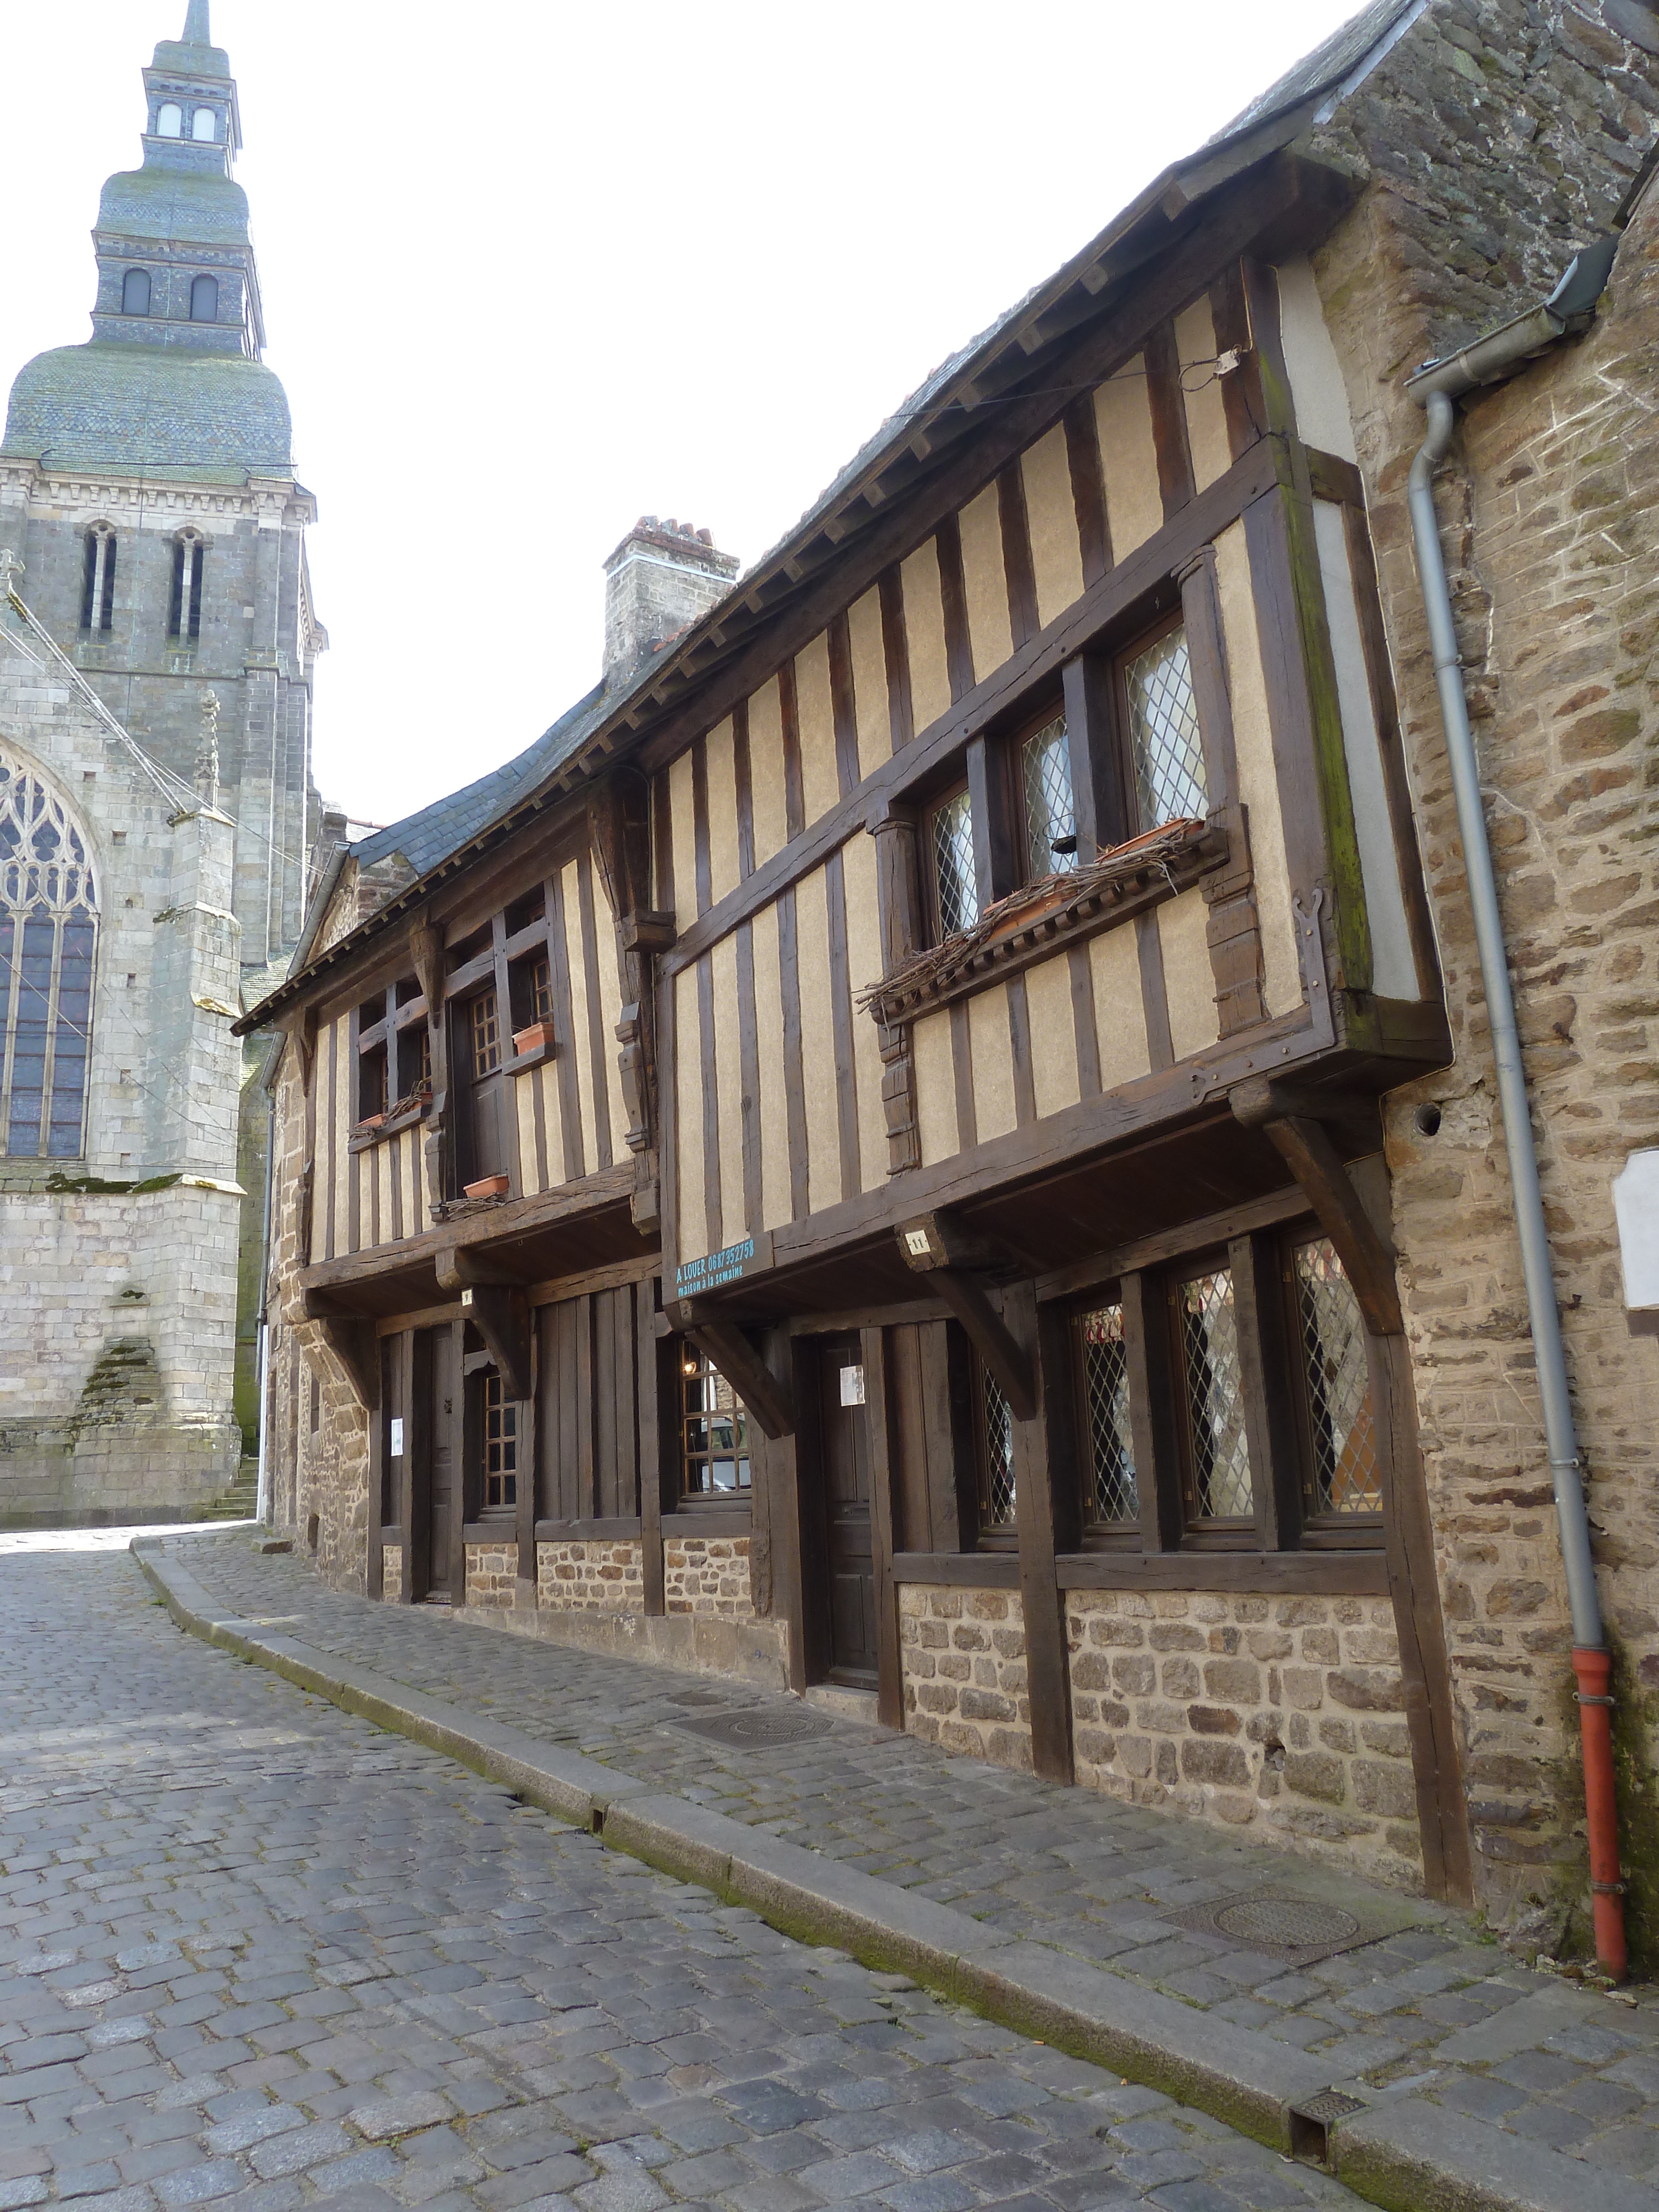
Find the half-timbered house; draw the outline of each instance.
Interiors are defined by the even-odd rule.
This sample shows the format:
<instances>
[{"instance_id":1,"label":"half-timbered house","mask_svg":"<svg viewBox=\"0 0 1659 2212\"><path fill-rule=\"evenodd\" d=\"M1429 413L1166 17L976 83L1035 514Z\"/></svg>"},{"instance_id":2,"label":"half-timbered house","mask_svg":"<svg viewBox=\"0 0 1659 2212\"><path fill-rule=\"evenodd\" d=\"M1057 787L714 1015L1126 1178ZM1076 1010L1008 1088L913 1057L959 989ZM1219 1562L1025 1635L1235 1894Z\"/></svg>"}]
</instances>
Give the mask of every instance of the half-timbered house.
<instances>
[{"instance_id":1,"label":"half-timbered house","mask_svg":"<svg viewBox=\"0 0 1659 2212\"><path fill-rule=\"evenodd\" d=\"M1403 743L1356 422L1365 374L1401 376L1411 362L1353 364L1355 238L1381 238L1402 204L1378 125L1448 69L1464 9L1376 4L1215 142L1164 174L1089 246L918 391L774 551L741 577L697 535L641 525L676 592L671 635L613 640L606 680L514 763L334 861L295 974L250 1020L282 1025L270 1418L276 1507L335 1576L401 1604L443 1600L507 1626L812 1691L960 1751L1196 1814L1457 1897L1474 1881L1436 1544L1395 1254L1381 1100L1446 1066L1453 1048ZM1422 309L1424 345L1468 331L1571 257L1626 180L1595 106L1558 106L1586 203L1532 210L1526 250ZM1509 208L1521 148L1464 167ZM1515 52L1530 98L1549 58Z\"/></svg>"}]
</instances>

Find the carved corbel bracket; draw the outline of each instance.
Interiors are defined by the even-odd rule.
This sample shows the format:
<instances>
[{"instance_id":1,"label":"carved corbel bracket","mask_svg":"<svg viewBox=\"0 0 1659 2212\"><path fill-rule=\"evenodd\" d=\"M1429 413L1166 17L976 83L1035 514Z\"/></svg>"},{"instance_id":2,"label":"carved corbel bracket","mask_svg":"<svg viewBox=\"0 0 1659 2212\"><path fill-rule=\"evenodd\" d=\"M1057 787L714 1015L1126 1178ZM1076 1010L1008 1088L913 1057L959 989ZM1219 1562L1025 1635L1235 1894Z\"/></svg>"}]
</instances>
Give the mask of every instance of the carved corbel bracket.
<instances>
[{"instance_id":1,"label":"carved corbel bracket","mask_svg":"<svg viewBox=\"0 0 1659 2212\"><path fill-rule=\"evenodd\" d=\"M478 1284L461 1290L461 1303L465 1316L474 1323L494 1359L508 1397L523 1401L532 1395L530 1310L526 1292L503 1285Z\"/></svg>"},{"instance_id":2,"label":"carved corbel bracket","mask_svg":"<svg viewBox=\"0 0 1659 2212\"><path fill-rule=\"evenodd\" d=\"M944 1212L922 1215L902 1225L896 1234L900 1253L912 1271L927 1276L930 1285L951 1311L1001 1387L1015 1417L1022 1421L1035 1419L1038 1406L1030 1361L1010 1334L978 1279L968 1269L982 1270L994 1264L996 1256L991 1249Z\"/></svg>"},{"instance_id":3,"label":"carved corbel bracket","mask_svg":"<svg viewBox=\"0 0 1659 2212\"><path fill-rule=\"evenodd\" d=\"M1323 1120L1314 1118L1314 1111L1344 1119L1343 1107L1375 1112L1371 1102L1311 1095L1295 1085L1263 1077L1237 1086L1230 1101L1235 1117L1244 1126L1259 1127L1290 1167L1336 1253L1358 1300L1368 1329L1375 1336L1401 1336L1404 1329L1392 1247L1376 1228L1364 1207Z\"/></svg>"},{"instance_id":4,"label":"carved corbel bracket","mask_svg":"<svg viewBox=\"0 0 1659 2212\"><path fill-rule=\"evenodd\" d=\"M770 1370L753 1340L735 1322L708 1317L693 1306L692 1319L684 1333L720 1370L768 1438L775 1441L795 1432L797 1416L792 1392Z\"/></svg>"}]
</instances>

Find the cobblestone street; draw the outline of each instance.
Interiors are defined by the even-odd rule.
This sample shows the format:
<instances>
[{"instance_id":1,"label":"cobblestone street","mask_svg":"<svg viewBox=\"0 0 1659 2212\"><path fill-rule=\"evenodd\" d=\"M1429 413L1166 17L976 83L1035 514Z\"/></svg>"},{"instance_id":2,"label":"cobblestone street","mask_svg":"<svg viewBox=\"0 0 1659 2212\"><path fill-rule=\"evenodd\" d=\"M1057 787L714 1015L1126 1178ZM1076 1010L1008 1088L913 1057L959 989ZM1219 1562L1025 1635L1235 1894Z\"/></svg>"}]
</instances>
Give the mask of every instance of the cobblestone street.
<instances>
[{"instance_id":1,"label":"cobblestone street","mask_svg":"<svg viewBox=\"0 0 1659 2212\"><path fill-rule=\"evenodd\" d=\"M150 2212L220 2202L276 2212L325 2197L337 2206L580 2206L587 2212L641 2212L672 2203L775 2212L854 2200L920 2212L991 2204L1070 2209L1144 2202L1176 2212L1354 2203L1346 2189L1191 2112L951 2008L902 1980L777 1936L752 1914L653 1873L452 1764L177 1632L125 1553L92 1547L0 1553L4 1780L0 1808L0 2209L68 2201L99 2212Z\"/></svg>"}]
</instances>

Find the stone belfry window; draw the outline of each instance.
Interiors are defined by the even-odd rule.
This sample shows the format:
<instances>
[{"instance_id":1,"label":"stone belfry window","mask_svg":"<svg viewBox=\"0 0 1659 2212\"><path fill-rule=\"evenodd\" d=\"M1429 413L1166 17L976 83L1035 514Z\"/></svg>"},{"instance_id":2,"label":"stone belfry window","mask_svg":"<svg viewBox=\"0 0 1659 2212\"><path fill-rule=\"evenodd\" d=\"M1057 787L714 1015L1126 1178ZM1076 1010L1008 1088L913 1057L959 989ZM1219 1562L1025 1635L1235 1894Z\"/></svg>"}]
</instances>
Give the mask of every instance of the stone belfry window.
<instances>
[{"instance_id":1,"label":"stone belfry window","mask_svg":"<svg viewBox=\"0 0 1659 2212\"><path fill-rule=\"evenodd\" d=\"M95 882L86 839L62 800L24 762L0 748L0 1151L11 1158L77 1159L85 1152L85 1112L98 916Z\"/></svg>"},{"instance_id":2,"label":"stone belfry window","mask_svg":"<svg viewBox=\"0 0 1659 2212\"><path fill-rule=\"evenodd\" d=\"M117 540L112 528L100 523L88 531L85 546L81 629L93 634L110 632L112 625L113 598L117 557Z\"/></svg>"},{"instance_id":3,"label":"stone belfry window","mask_svg":"<svg viewBox=\"0 0 1659 2212\"><path fill-rule=\"evenodd\" d=\"M205 544L192 532L185 532L174 541L173 579L168 635L182 642L194 642L200 636Z\"/></svg>"}]
</instances>

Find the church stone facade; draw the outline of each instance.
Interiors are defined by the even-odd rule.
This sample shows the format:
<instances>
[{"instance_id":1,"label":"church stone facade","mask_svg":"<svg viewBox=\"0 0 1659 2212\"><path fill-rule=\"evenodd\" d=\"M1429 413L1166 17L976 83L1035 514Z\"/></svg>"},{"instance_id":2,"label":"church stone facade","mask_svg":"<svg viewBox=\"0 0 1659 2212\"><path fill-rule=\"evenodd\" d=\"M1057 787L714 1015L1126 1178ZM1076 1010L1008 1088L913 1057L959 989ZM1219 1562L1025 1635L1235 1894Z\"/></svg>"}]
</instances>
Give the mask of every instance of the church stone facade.
<instances>
[{"instance_id":1,"label":"church stone facade","mask_svg":"<svg viewBox=\"0 0 1659 2212\"><path fill-rule=\"evenodd\" d=\"M280 975L298 939L319 806L310 773L313 666L328 641L313 610L304 538L316 505L295 474L288 399L261 357L265 333L245 193L233 178L242 126L228 55L211 43L207 0L191 0L181 39L161 41L145 72L142 163L105 183L94 234L97 274L90 341L41 354L15 376L0 448L0 558L9 558L0 773L50 791L87 845L99 904L82 1124L35 1127L15 1110L27 1090L27 968L21 880L0 883L0 1003L11 1012L0 1043L0 1282L38 1281L48 1250L76 1318L54 1336L50 1296L29 1313L9 1297L0 1325L0 1520L95 1520L187 1511L226 1486L243 1449L233 1409L239 1212L257 1240L263 1211L264 1097L228 1032L240 1002ZM238 1397L254 1413L252 1328L243 1327ZM55 1038L71 1018L52 981L40 1020ZM99 1448L89 1459L88 1405L96 1401ZM238 1181L238 1115L250 1106ZM178 1198L178 1176L211 1193Z\"/></svg>"}]
</instances>

